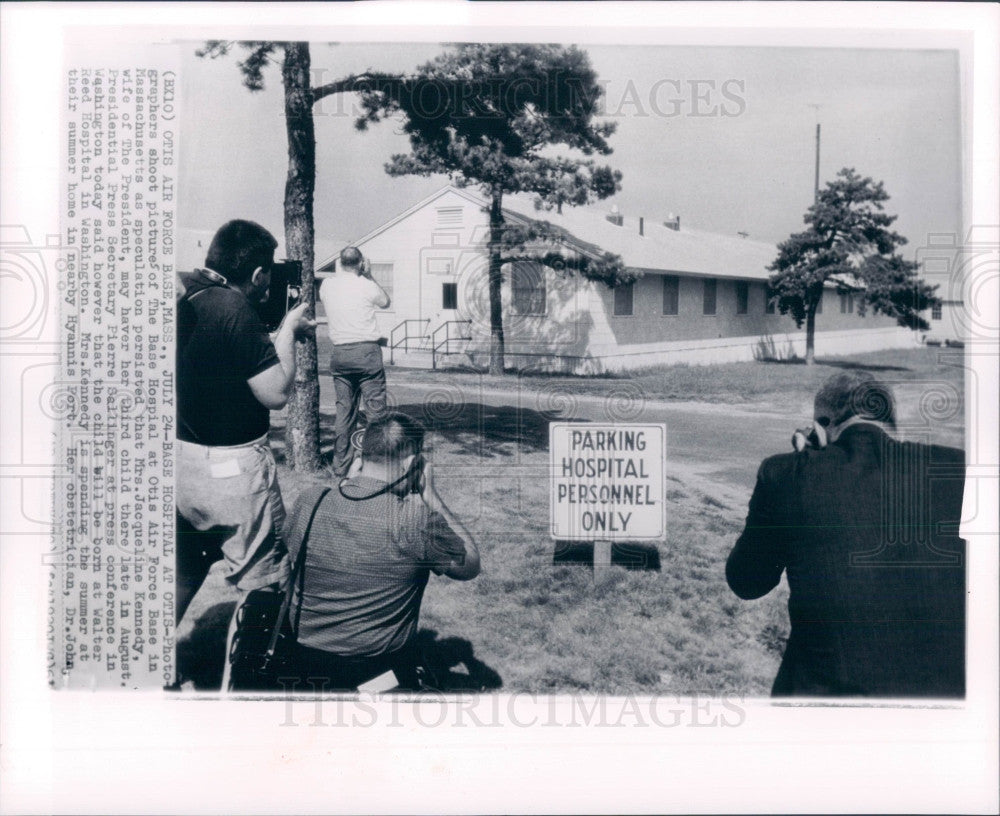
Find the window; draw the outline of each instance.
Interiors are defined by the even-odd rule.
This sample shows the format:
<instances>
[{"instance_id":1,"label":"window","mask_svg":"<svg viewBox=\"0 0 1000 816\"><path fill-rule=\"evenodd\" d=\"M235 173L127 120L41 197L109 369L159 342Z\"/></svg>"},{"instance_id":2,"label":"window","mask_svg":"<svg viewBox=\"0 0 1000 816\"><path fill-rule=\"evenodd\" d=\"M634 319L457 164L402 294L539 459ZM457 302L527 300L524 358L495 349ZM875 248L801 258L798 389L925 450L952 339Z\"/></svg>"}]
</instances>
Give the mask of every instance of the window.
<instances>
[{"instance_id":1,"label":"window","mask_svg":"<svg viewBox=\"0 0 1000 816\"><path fill-rule=\"evenodd\" d=\"M629 316L633 315L633 305L634 283L627 283L614 288L614 303L613 314L616 316Z\"/></svg>"},{"instance_id":2,"label":"window","mask_svg":"<svg viewBox=\"0 0 1000 816\"><path fill-rule=\"evenodd\" d=\"M931 314L932 320L942 320L943 316L943 310L941 304L937 304L932 306L932 310Z\"/></svg>"},{"instance_id":3,"label":"window","mask_svg":"<svg viewBox=\"0 0 1000 816\"><path fill-rule=\"evenodd\" d=\"M677 276L669 275L663 277L663 289L662 312L665 315L677 315L679 303L679 279Z\"/></svg>"},{"instance_id":4,"label":"window","mask_svg":"<svg viewBox=\"0 0 1000 816\"><path fill-rule=\"evenodd\" d=\"M446 282L442 284L442 309L449 310L453 310L458 308L457 283L451 282Z\"/></svg>"},{"instance_id":5,"label":"window","mask_svg":"<svg viewBox=\"0 0 1000 816\"><path fill-rule=\"evenodd\" d=\"M371 263L371 272L373 280L381 286L386 292L390 299L390 308L391 308L393 297L393 264L389 263Z\"/></svg>"},{"instance_id":6,"label":"window","mask_svg":"<svg viewBox=\"0 0 1000 816\"><path fill-rule=\"evenodd\" d=\"M546 310L546 286L544 268L541 264L533 263L515 263L512 268L512 310L514 314L523 315L544 315Z\"/></svg>"},{"instance_id":7,"label":"window","mask_svg":"<svg viewBox=\"0 0 1000 816\"><path fill-rule=\"evenodd\" d=\"M765 314L776 314L776 303L777 291L768 285L765 291Z\"/></svg>"},{"instance_id":8,"label":"window","mask_svg":"<svg viewBox=\"0 0 1000 816\"><path fill-rule=\"evenodd\" d=\"M703 291L703 315L715 315L717 302L717 279L705 279Z\"/></svg>"},{"instance_id":9,"label":"window","mask_svg":"<svg viewBox=\"0 0 1000 816\"><path fill-rule=\"evenodd\" d=\"M745 281L737 281L736 286L736 314L748 314L749 287L749 283Z\"/></svg>"},{"instance_id":10,"label":"window","mask_svg":"<svg viewBox=\"0 0 1000 816\"><path fill-rule=\"evenodd\" d=\"M840 293L840 314L850 314L854 312L853 295L850 293Z\"/></svg>"}]
</instances>

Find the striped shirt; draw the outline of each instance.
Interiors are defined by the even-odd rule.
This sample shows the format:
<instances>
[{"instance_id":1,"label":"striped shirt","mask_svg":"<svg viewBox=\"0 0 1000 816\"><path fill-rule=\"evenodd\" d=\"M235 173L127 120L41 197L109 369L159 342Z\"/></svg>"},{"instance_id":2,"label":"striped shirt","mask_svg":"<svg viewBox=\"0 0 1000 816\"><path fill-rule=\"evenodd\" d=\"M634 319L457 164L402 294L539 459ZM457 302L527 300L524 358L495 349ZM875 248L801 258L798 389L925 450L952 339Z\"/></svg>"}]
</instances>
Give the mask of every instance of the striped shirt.
<instances>
[{"instance_id":1,"label":"striped shirt","mask_svg":"<svg viewBox=\"0 0 1000 816\"><path fill-rule=\"evenodd\" d=\"M401 498L390 492L359 501L346 500L335 487L324 497L317 511L306 546L306 554L301 583L293 599L293 621L297 618L299 644L343 656L371 656L399 650L416 634L421 600L431 570L440 575L453 561L460 561L466 552L463 543L440 514L430 512L419 496L411 494ZM344 483L343 488L348 495L369 496L385 486L383 482L362 476Z\"/></svg>"}]
</instances>

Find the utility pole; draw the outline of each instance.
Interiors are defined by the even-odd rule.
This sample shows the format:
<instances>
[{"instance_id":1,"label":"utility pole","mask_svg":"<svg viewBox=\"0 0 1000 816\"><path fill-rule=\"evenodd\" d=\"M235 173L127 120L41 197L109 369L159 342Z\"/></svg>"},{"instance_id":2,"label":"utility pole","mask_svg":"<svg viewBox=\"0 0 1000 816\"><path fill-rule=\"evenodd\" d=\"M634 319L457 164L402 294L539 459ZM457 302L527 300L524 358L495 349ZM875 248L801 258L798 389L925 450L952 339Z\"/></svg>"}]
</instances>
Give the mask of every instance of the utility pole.
<instances>
[{"instance_id":1,"label":"utility pole","mask_svg":"<svg viewBox=\"0 0 1000 816\"><path fill-rule=\"evenodd\" d=\"M817 118L816 127L816 140L815 163L814 190L814 204L818 203L819 178L820 164L820 148L821 126L819 120L819 104L809 104L815 109Z\"/></svg>"}]
</instances>

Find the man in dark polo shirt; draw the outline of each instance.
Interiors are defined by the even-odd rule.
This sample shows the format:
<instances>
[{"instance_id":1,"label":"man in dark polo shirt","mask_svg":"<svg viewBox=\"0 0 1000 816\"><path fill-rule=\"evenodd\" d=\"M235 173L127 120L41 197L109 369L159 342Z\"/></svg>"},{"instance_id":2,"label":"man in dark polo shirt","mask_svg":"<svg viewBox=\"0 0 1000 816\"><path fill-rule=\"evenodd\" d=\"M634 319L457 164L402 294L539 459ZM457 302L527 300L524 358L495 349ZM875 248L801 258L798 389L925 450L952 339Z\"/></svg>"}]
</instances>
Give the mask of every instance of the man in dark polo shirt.
<instances>
[{"instance_id":1,"label":"man in dark polo shirt","mask_svg":"<svg viewBox=\"0 0 1000 816\"><path fill-rule=\"evenodd\" d=\"M411 689L417 686L414 642L422 597L431 572L458 580L470 580L480 572L480 555L472 537L443 502L435 488L432 465L422 459L424 429L412 418L396 413L372 421L365 431L360 469L321 499L308 537L302 579L293 607L298 643L300 689L352 689L391 670L400 687ZM314 502L311 490L292 508L293 515L309 511Z\"/></svg>"},{"instance_id":2,"label":"man in dark polo shirt","mask_svg":"<svg viewBox=\"0 0 1000 816\"><path fill-rule=\"evenodd\" d=\"M178 304L177 366L178 416L178 467L177 484L178 540L177 621L181 619L212 563L222 557L226 564L226 579L242 593L262 587L287 585L289 566L280 535L285 515L273 456L267 440L271 410L283 408L291 391L295 372L294 337L315 327L303 304L290 311L271 340L254 309L267 296L276 241L266 229L250 221L234 220L219 228L206 255L205 267L184 280L185 293Z\"/></svg>"},{"instance_id":3,"label":"man in dark polo shirt","mask_svg":"<svg viewBox=\"0 0 1000 816\"><path fill-rule=\"evenodd\" d=\"M958 536L964 485L964 454L958 449L895 440L884 430L895 426L894 402L890 389L866 372L847 371L828 378L815 397L816 444L800 451L771 457L761 463L744 530L727 560L726 575L730 587L742 599L760 598L778 585L783 572L787 575L791 631L772 691L772 696L963 697L965 684L965 543Z\"/></svg>"}]
</instances>

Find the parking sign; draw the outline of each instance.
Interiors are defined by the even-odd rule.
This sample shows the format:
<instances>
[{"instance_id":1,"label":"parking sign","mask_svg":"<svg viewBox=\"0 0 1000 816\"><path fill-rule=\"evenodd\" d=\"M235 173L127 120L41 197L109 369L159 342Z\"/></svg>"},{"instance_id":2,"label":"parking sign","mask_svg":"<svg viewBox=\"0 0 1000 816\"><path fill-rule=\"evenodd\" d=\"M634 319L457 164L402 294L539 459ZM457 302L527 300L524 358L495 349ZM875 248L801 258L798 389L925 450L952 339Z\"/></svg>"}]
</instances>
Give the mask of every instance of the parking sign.
<instances>
[{"instance_id":1,"label":"parking sign","mask_svg":"<svg viewBox=\"0 0 1000 816\"><path fill-rule=\"evenodd\" d=\"M666 432L665 423L550 423L550 534L556 540L599 541L655 540L665 535L665 503L664 499Z\"/></svg>"}]
</instances>

